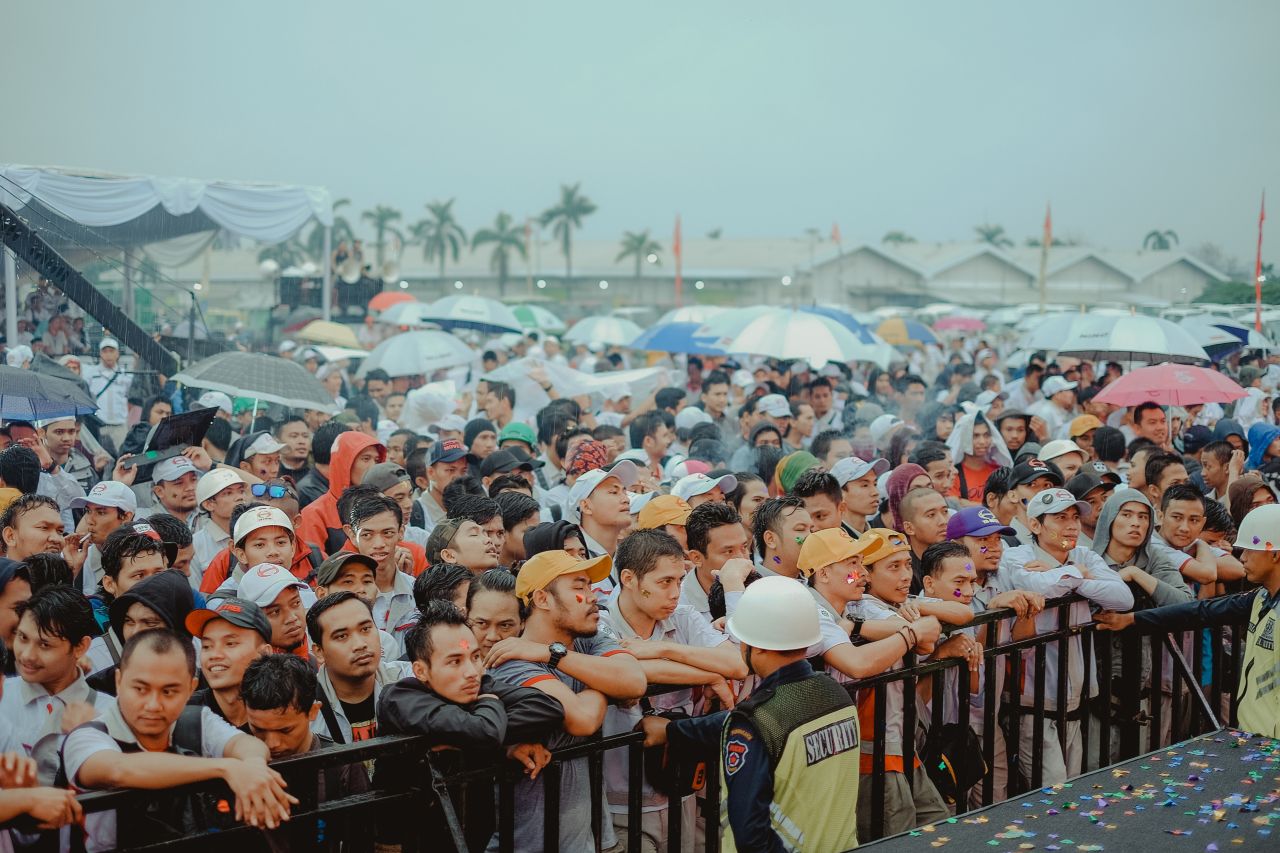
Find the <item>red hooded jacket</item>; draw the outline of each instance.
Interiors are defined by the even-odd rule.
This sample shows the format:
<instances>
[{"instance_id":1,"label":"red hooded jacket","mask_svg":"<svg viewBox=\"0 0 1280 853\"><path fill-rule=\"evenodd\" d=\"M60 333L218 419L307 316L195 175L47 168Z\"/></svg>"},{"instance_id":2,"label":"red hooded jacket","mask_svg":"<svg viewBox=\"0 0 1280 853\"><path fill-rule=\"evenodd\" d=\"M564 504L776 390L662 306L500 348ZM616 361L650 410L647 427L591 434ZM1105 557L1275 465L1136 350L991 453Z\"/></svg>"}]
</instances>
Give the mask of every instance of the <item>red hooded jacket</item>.
<instances>
[{"instance_id":1,"label":"red hooded jacket","mask_svg":"<svg viewBox=\"0 0 1280 853\"><path fill-rule=\"evenodd\" d=\"M384 462L387 455L385 447L374 438L356 431L340 433L335 443L330 462L328 492L302 509L297 535L303 542L318 547L325 556L335 553L342 548L347 539L337 512L337 499L351 484L351 470L356 457L367 448L374 447L378 450L378 462Z\"/></svg>"}]
</instances>

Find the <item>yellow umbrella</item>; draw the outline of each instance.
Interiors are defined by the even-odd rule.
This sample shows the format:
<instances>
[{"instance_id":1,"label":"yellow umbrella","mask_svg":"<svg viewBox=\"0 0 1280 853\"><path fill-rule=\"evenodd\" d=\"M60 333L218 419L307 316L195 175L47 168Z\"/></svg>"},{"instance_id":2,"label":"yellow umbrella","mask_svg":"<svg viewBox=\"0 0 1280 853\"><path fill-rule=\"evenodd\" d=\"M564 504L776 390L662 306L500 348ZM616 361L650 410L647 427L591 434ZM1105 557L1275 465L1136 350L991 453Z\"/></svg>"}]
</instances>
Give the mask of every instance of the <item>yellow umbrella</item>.
<instances>
[{"instance_id":1,"label":"yellow umbrella","mask_svg":"<svg viewBox=\"0 0 1280 853\"><path fill-rule=\"evenodd\" d=\"M293 336L300 341L359 349L363 349L351 327L336 322L320 320L313 320Z\"/></svg>"}]
</instances>

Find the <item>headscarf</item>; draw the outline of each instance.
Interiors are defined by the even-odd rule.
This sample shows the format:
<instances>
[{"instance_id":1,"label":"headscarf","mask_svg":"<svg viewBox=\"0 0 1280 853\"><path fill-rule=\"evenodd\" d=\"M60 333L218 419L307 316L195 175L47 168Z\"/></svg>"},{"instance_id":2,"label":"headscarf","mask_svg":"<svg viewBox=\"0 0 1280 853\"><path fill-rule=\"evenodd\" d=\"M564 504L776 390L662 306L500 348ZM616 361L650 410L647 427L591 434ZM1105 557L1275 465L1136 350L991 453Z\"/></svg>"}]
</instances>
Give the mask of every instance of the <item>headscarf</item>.
<instances>
[{"instance_id":1,"label":"headscarf","mask_svg":"<svg viewBox=\"0 0 1280 853\"><path fill-rule=\"evenodd\" d=\"M602 442L590 439L579 444L566 461L566 471L569 476L580 476L593 470L605 467L608 461L608 450L606 445Z\"/></svg>"},{"instance_id":2,"label":"headscarf","mask_svg":"<svg viewBox=\"0 0 1280 853\"><path fill-rule=\"evenodd\" d=\"M1265 402L1267 398L1266 392L1259 388L1251 386L1244 389L1247 396L1237 401L1233 414L1236 421L1244 428L1250 428L1254 423L1270 421L1270 412L1266 410Z\"/></svg>"},{"instance_id":3,"label":"headscarf","mask_svg":"<svg viewBox=\"0 0 1280 853\"><path fill-rule=\"evenodd\" d=\"M957 464L962 464L966 455L973 454L973 432L979 418L988 426L991 435L992 443L985 460L1000 467L1012 467L1013 463L1011 455L997 427L982 412L972 412L964 415L956 420L953 430L946 444L951 452L953 461Z\"/></svg>"},{"instance_id":4,"label":"headscarf","mask_svg":"<svg viewBox=\"0 0 1280 853\"><path fill-rule=\"evenodd\" d=\"M899 532L904 532L900 515L900 506L903 498L909 490L910 484L916 478L922 476L928 476L927 471L922 467L913 463L907 463L897 467L890 475L886 483L886 492L888 496L888 507L891 514L894 529Z\"/></svg>"},{"instance_id":5,"label":"headscarf","mask_svg":"<svg viewBox=\"0 0 1280 853\"><path fill-rule=\"evenodd\" d=\"M813 468L821 465L821 461L812 454L806 451L797 451L783 457L777 464L774 474L774 484L778 494L789 494L802 475Z\"/></svg>"}]
</instances>

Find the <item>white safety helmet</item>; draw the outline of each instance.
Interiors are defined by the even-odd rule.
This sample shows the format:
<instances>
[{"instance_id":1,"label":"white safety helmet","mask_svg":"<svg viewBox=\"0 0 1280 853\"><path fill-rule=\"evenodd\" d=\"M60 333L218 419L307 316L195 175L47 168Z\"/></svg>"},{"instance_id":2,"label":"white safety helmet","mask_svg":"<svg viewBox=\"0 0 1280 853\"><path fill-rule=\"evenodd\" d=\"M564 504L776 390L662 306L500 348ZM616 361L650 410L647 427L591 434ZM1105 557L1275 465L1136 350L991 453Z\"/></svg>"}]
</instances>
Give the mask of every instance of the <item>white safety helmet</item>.
<instances>
[{"instance_id":1,"label":"white safety helmet","mask_svg":"<svg viewBox=\"0 0 1280 853\"><path fill-rule=\"evenodd\" d=\"M1265 551L1280 550L1280 504L1268 504L1252 509L1242 520L1234 543L1236 547L1248 550L1261 550Z\"/></svg>"},{"instance_id":2,"label":"white safety helmet","mask_svg":"<svg viewBox=\"0 0 1280 853\"><path fill-rule=\"evenodd\" d=\"M746 589L733 615L728 619L727 628L742 644L765 650L784 651L804 649L818 642L821 637L817 604L805 585L797 580L779 576L770 576L758 579Z\"/></svg>"}]
</instances>

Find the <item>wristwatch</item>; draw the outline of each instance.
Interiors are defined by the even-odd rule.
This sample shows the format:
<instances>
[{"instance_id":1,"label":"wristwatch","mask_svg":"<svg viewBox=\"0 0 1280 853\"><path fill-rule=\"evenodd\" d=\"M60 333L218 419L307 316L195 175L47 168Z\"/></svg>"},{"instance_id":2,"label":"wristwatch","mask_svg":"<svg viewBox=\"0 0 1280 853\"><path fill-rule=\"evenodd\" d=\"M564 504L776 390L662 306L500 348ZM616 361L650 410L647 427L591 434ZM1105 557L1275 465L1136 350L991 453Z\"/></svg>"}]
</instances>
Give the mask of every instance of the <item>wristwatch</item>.
<instances>
[{"instance_id":1,"label":"wristwatch","mask_svg":"<svg viewBox=\"0 0 1280 853\"><path fill-rule=\"evenodd\" d=\"M568 653L568 649L562 642L552 642L549 646L550 657L548 663L549 667L553 670L557 669L560 662Z\"/></svg>"}]
</instances>

